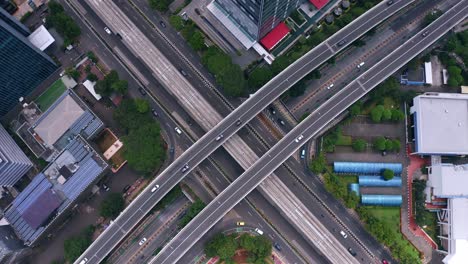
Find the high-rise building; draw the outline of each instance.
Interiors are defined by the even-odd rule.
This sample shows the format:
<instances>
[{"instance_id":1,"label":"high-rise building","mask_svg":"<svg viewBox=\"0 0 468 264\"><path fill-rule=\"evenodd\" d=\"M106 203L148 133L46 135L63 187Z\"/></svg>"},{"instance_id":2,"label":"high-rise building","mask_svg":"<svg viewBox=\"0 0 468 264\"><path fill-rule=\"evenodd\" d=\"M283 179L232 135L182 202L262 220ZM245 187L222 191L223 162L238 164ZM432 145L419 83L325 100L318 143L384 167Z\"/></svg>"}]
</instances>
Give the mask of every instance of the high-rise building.
<instances>
[{"instance_id":1,"label":"high-rise building","mask_svg":"<svg viewBox=\"0 0 468 264\"><path fill-rule=\"evenodd\" d=\"M299 7L303 0L233 0L214 0L212 4L225 15L225 18L230 20L245 34L252 40L257 41L259 40L276 27L279 23L287 18L293 11Z\"/></svg>"},{"instance_id":2,"label":"high-rise building","mask_svg":"<svg viewBox=\"0 0 468 264\"><path fill-rule=\"evenodd\" d=\"M0 103L0 116L5 114L17 104L19 98L26 96L44 80L52 74L58 68L52 59L33 45L27 38L29 31L14 18L0 7Z\"/></svg>"},{"instance_id":3,"label":"high-rise building","mask_svg":"<svg viewBox=\"0 0 468 264\"><path fill-rule=\"evenodd\" d=\"M32 168L33 164L19 147L10 136L6 130L0 125L0 186L12 186L28 171Z\"/></svg>"}]
</instances>

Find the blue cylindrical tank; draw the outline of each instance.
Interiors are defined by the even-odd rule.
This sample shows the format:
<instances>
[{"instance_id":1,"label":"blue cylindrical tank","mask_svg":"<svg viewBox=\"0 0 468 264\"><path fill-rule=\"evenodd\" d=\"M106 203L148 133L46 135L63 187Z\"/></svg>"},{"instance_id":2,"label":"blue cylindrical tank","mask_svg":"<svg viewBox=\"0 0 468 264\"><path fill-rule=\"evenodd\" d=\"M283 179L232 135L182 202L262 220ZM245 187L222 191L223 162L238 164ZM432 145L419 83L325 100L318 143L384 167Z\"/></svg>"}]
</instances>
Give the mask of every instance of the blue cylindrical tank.
<instances>
[{"instance_id":1,"label":"blue cylindrical tank","mask_svg":"<svg viewBox=\"0 0 468 264\"><path fill-rule=\"evenodd\" d=\"M360 193L360 188L358 183L351 183L349 186L350 193L351 192L355 192L357 196L358 195L359 197Z\"/></svg>"},{"instance_id":2,"label":"blue cylindrical tank","mask_svg":"<svg viewBox=\"0 0 468 264\"><path fill-rule=\"evenodd\" d=\"M390 180L386 180L381 176L360 175L359 178L359 185L369 187L400 187L402 183L401 177L395 177Z\"/></svg>"},{"instance_id":3,"label":"blue cylindrical tank","mask_svg":"<svg viewBox=\"0 0 468 264\"><path fill-rule=\"evenodd\" d=\"M398 163L379 163L357 162L334 162L334 171L338 173L342 173L365 174L376 174L380 175L383 169L388 169L393 170L395 174L402 174L402 164Z\"/></svg>"},{"instance_id":4,"label":"blue cylindrical tank","mask_svg":"<svg viewBox=\"0 0 468 264\"><path fill-rule=\"evenodd\" d=\"M400 195L362 195L361 198L361 203L364 205L369 205L388 206L400 206L402 202L402 196Z\"/></svg>"}]
</instances>

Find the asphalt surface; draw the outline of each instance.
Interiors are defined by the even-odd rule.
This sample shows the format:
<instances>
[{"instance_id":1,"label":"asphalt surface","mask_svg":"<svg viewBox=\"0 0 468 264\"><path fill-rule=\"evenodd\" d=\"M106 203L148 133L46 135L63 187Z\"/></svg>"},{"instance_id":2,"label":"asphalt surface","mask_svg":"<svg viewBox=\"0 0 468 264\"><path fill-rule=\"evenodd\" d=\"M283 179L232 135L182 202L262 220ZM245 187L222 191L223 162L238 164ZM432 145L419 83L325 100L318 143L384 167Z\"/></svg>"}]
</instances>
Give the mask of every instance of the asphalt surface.
<instances>
[{"instance_id":1,"label":"asphalt surface","mask_svg":"<svg viewBox=\"0 0 468 264\"><path fill-rule=\"evenodd\" d=\"M347 86L321 106L270 150L249 169L227 188L167 245L150 263L176 263L181 256L227 212L259 184L278 167L307 140L311 138L335 117L385 79L437 40L468 15L468 1L464 0L459 3L426 28L406 42L403 46L394 51L388 56L372 67L357 79Z\"/></svg>"},{"instance_id":2,"label":"asphalt surface","mask_svg":"<svg viewBox=\"0 0 468 264\"><path fill-rule=\"evenodd\" d=\"M92 31L84 23L84 17L78 17L70 9L68 5L64 5L67 11L77 22L82 30L82 35L86 35L86 42L93 43L89 47L87 43L81 43L82 48L93 50L101 58L101 62L111 69L117 70L121 78L129 81L129 92L132 97L151 99L150 104L159 114L157 119L168 133L169 147L175 147L175 153L182 152L194 143L185 132L179 136L173 129L176 125L184 129L165 113L164 108L171 112L176 111L182 117L182 121L190 122L190 118L177 103L149 74L145 75L150 84L146 87L151 91L156 89L159 101L165 102L163 107L156 100L148 95L142 96L137 89L141 84L135 81L125 68L119 64L110 52L104 45L108 45L113 48L118 48L124 56L143 73L145 68L140 66L138 59L133 58L131 54L116 36L109 35L103 30L105 25L99 19L90 9L85 10L86 18L92 25ZM248 223L254 223L259 226L263 226L265 233L274 238L282 245L282 257L289 263L301 263L305 261L290 247L286 239L297 245L302 245L301 255L306 258L308 262L323 263L327 262L314 249L310 247L290 224L258 193L252 193L254 206L262 208L262 216L251 205L243 203L235 208L237 214ZM240 175L243 171L231 157L221 147L211 155L212 159L203 161L198 167L212 176L212 183L220 191L230 184L221 174L216 172L216 166L212 163L222 164L224 173L230 175ZM195 123L189 127L197 135L203 135L204 131L199 128ZM274 220L274 227L269 225L263 217ZM198 188L198 192L207 192L198 186L191 184L191 188ZM96 40L103 37L105 44ZM170 159L174 159L174 154L170 154ZM95 31L99 36L93 36ZM218 231L224 231L221 227ZM190 178L195 178L192 174Z\"/></svg>"},{"instance_id":3,"label":"asphalt surface","mask_svg":"<svg viewBox=\"0 0 468 264\"><path fill-rule=\"evenodd\" d=\"M340 40L345 39L350 42L354 39L359 37L365 32L364 28L371 28L374 24L379 22L403 6L401 1L389 7L382 5L374 10L377 14L359 23L350 24L347 28L309 53L303 58L291 66L283 73L274 79L256 94L252 99L245 102L240 110L236 110L198 141L178 159L162 173L154 183L160 185L159 190L154 193L149 192L152 186L138 197L133 204L129 206L108 230L112 230L101 235L95 243L100 244L99 249L94 249L94 243L89 253L88 250L85 254L89 260L96 257L96 260L103 258L113 247L146 213L155 204L174 186L182 179L187 172L183 173L179 170L187 164L192 168L197 165L215 149L223 143L223 139L217 142L213 139L222 134L225 134L224 140L241 128L235 125L236 121L240 119L243 124L250 120L268 104L277 98L276 94L270 91L279 91L278 95L282 94L283 90L272 88L278 86L285 89L291 85L330 57L340 49L336 45ZM265 100L257 99L260 98L265 98ZM408 2L404 1L405 6ZM285 74L288 78L284 79Z\"/></svg>"}]
</instances>

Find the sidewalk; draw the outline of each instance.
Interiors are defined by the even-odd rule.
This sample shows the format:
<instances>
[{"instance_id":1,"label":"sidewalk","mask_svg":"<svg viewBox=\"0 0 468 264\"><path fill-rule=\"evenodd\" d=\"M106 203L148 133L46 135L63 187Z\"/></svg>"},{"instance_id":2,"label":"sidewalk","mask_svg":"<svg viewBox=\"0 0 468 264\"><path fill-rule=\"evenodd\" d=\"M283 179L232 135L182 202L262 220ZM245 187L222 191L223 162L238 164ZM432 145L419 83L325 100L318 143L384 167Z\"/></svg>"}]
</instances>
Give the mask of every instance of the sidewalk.
<instances>
[{"instance_id":1,"label":"sidewalk","mask_svg":"<svg viewBox=\"0 0 468 264\"><path fill-rule=\"evenodd\" d=\"M409 144L406 149L409 162L406 168L406 173L403 174L403 181L406 181L406 184L402 185L403 191L403 201L401 208L401 231L406 238L424 255L423 263L428 263L432 260L433 249L437 248L436 243L416 224L413 216L412 201L412 188L413 174L425 164L427 164L426 160L418 156L410 155L411 151Z\"/></svg>"}]
</instances>

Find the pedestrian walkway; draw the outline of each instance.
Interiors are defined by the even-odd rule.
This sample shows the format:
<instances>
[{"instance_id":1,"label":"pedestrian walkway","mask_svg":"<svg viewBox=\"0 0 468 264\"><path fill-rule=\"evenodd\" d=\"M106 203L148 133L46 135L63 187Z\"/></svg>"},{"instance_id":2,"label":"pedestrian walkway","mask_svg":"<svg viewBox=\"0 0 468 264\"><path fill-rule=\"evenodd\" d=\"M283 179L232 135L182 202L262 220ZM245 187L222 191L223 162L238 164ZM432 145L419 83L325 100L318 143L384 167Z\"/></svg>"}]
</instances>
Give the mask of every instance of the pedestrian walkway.
<instances>
[{"instance_id":1,"label":"pedestrian walkway","mask_svg":"<svg viewBox=\"0 0 468 264\"><path fill-rule=\"evenodd\" d=\"M403 174L403 178L402 180L407 182L403 186L403 193L402 193L404 201L401 207L401 231L406 238L415 246L417 250L423 254L424 258L423 262L428 263L432 257L433 249L437 249L437 244L417 225L413 217L412 200L412 186L413 176L416 171L420 169L423 165L428 164L428 160L415 155L409 155L412 153L411 146L407 144L406 148L406 152L409 162L406 167L406 173Z\"/></svg>"}]
</instances>

